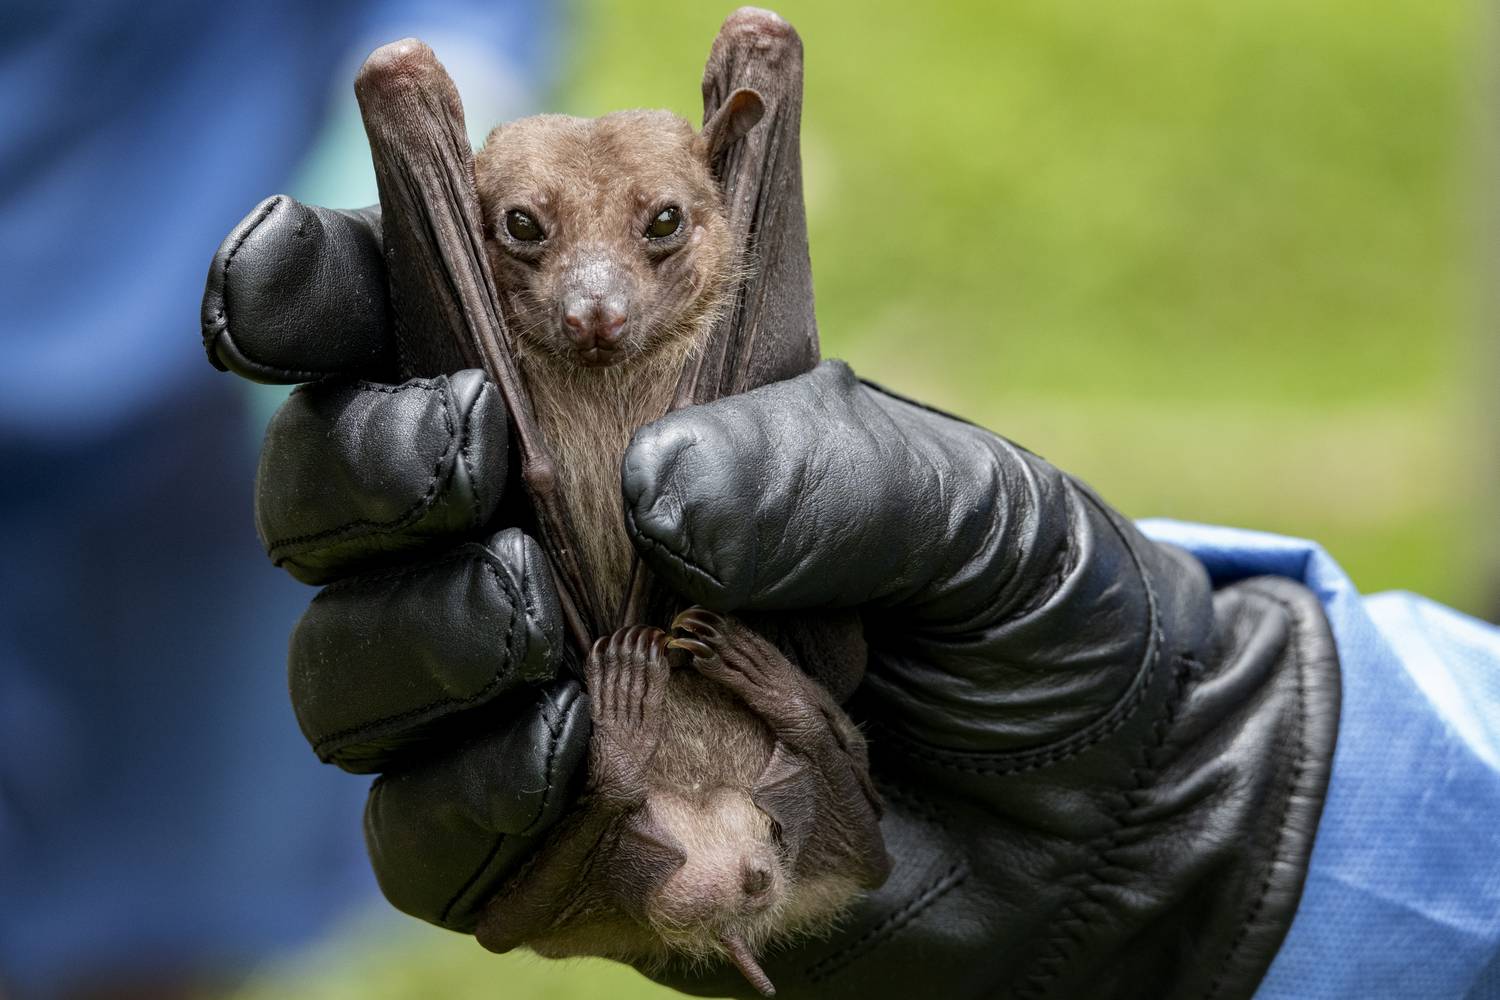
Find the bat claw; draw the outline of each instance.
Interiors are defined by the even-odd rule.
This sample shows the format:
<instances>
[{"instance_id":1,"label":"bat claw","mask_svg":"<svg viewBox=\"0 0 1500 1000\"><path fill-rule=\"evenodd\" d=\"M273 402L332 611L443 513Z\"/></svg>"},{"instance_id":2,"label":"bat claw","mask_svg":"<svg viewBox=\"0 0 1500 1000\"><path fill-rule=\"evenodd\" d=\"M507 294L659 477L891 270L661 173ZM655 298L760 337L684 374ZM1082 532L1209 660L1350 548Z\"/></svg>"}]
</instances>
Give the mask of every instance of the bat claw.
<instances>
[{"instance_id":1,"label":"bat claw","mask_svg":"<svg viewBox=\"0 0 1500 1000\"><path fill-rule=\"evenodd\" d=\"M717 641L721 637L726 626L724 618L718 614L701 607L693 607L679 614L671 624L672 633L686 632L691 636L707 642Z\"/></svg>"},{"instance_id":2,"label":"bat claw","mask_svg":"<svg viewBox=\"0 0 1500 1000\"><path fill-rule=\"evenodd\" d=\"M690 654L698 665L705 666L719 659L717 654L712 647L695 638L685 637L677 637L668 641L667 645L669 649L680 649Z\"/></svg>"}]
</instances>

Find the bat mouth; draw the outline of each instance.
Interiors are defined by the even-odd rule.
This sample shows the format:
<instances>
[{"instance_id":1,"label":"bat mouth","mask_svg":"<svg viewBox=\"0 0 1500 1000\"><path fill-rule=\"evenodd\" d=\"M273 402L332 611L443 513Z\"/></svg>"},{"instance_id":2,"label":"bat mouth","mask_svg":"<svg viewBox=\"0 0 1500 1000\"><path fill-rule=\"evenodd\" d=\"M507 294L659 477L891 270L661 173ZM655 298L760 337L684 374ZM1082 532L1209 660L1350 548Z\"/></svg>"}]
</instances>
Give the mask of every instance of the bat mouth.
<instances>
[{"instance_id":1,"label":"bat mouth","mask_svg":"<svg viewBox=\"0 0 1500 1000\"><path fill-rule=\"evenodd\" d=\"M605 368L613 366L623 360L627 356L627 352L618 348L607 348L595 346L584 350L575 350L573 354L574 359L581 367L592 368Z\"/></svg>"}]
</instances>

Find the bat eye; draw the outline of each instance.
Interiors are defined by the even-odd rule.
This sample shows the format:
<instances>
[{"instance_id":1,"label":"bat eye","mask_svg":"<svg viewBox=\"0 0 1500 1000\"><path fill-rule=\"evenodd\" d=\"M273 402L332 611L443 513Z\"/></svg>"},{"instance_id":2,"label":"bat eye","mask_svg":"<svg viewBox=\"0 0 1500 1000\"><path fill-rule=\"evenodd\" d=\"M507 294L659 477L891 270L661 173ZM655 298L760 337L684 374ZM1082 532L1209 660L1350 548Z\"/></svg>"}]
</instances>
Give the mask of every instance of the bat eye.
<instances>
[{"instance_id":1,"label":"bat eye","mask_svg":"<svg viewBox=\"0 0 1500 1000\"><path fill-rule=\"evenodd\" d=\"M545 236L545 232L537 221L525 212L513 208L506 213L505 224L508 234L514 239L525 242L536 242L542 240Z\"/></svg>"},{"instance_id":2,"label":"bat eye","mask_svg":"<svg viewBox=\"0 0 1500 1000\"><path fill-rule=\"evenodd\" d=\"M669 206L656 215L647 227L644 234L647 239L662 239L676 234L680 230L682 219L681 210L675 206Z\"/></svg>"}]
</instances>

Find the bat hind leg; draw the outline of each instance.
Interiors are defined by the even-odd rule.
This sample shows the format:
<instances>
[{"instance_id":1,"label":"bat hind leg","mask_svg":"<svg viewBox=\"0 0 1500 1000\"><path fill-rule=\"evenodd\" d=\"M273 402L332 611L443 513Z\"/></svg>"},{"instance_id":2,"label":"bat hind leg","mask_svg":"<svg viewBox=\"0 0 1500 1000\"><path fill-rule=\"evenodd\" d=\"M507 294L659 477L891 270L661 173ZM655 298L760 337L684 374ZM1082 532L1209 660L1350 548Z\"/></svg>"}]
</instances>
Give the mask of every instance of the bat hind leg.
<instances>
[{"instance_id":1,"label":"bat hind leg","mask_svg":"<svg viewBox=\"0 0 1500 1000\"><path fill-rule=\"evenodd\" d=\"M820 749L830 738L826 709L832 707L827 693L769 642L752 629L734 619L700 608L691 608L674 619L669 646L691 654L696 671L728 688L771 727L777 738L804 752Z\"/></svg>"}]
</instances>

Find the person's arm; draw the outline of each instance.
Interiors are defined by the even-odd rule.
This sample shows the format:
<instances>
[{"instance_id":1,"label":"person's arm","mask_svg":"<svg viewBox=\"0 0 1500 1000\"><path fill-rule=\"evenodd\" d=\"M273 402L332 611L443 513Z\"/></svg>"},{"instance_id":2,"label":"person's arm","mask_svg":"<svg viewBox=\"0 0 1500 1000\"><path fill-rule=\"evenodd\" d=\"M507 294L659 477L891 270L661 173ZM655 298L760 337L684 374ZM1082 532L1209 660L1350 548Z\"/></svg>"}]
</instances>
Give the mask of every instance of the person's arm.
<instances>
[{"instance_id":1,"label":"person's arm","mask_svg":"<svg viewBox=\"0 0 1500 1000\"><path fill-rule=\"evenodd\" d=\"M854 608L864 611L870 674L848 708L869 734L873 775L889 806L881 826L896 868L833 935L769 954L764 967L785 997L1248 997L1256 988L1294 914L1327 782L1338 711L1338 662L1317 602L1295 583L1259 579L1214 593L1201 566L1178 550L1152 542L1075 480L996 435L858 382L845 366L828 362L807 375L672 415L641 430L623 462L626 525L644 558L686 596L716 610ZM556 676L556 602L529 540L512 531L497 549L484 497L505 480L503 448L443 471L443 456L503 418L468 374L417 390L336 380L301 388L269 430L257 508L268 548L334 582L314 603L291 650L295 700L307 731L308 706L338 707L307 733L327 759L386 772L373 791L366 829L383 888L399 908L466 932L484 901L568 806L588 741L577 685ZM346 329L349 306L382 289L373 216L323 213L283 200L231 238L211 279L206 340L216 362L252 377L294 380L357 370L382 375L390 336L377 309ZM747 991L729 967L653 973L680 988L716 996ZM439 395L441 406L393 402Z\"/></svg>"}]
</instances>

